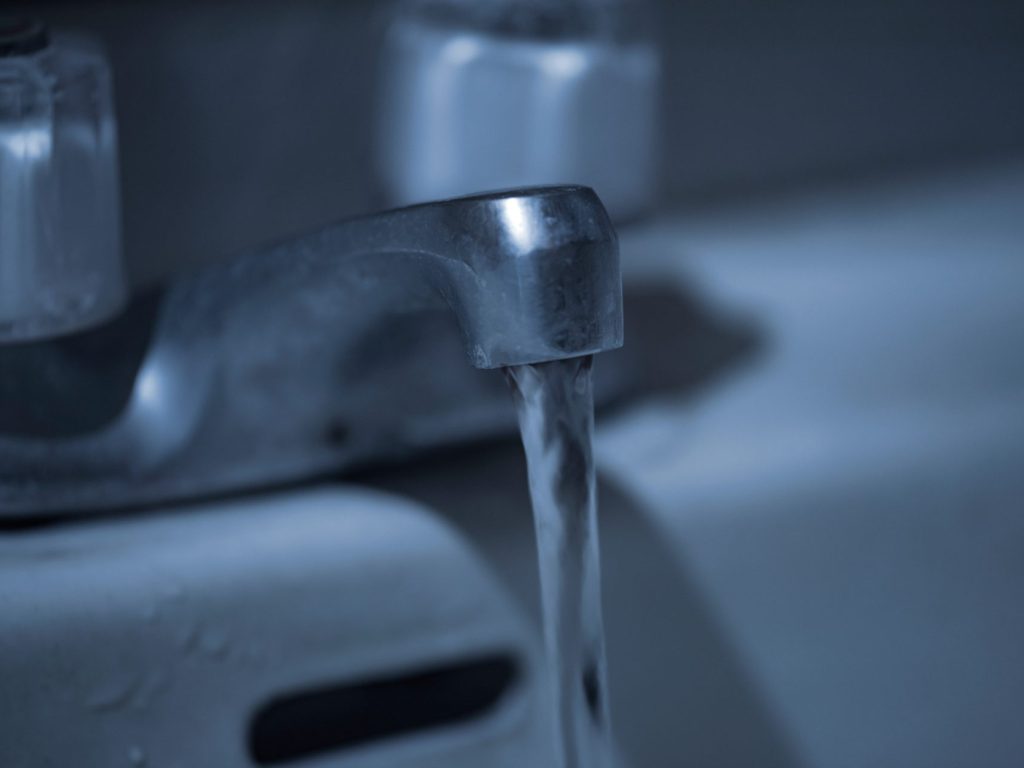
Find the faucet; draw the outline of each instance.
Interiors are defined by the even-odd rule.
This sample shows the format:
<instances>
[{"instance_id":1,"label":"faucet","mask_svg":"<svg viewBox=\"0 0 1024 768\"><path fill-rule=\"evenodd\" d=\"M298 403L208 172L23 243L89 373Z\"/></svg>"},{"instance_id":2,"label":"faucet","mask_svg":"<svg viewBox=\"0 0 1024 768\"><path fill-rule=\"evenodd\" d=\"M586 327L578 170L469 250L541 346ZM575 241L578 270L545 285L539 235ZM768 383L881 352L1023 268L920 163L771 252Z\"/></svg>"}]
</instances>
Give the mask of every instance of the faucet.
<instances>
[{"instance_id":1,"label":"faucet","mask_svg":"<svg viewBox=\"0 0 1024 768\"><path fill-rule=\"evenodd\" d=\"M458 360L458 344L476 369L486 369L588 355L622 345L622 298L617 237L599 198L587 187L556 186L503 191L411 206L351 220L211 265L174 281L157 295L146 347L122 402L104 425L71 433L59 424L22 428L10 411L18 402L0 402L0 517L27 519L191 498L327 475L386 457L399 457L427 445L456 442L504 428L513 421L499 377L481 377ZM55 343L75 343L67 339L0 349L0 378L32 376L52 361L47 354ZM72 370L62 382L63 396L90 407Z\"/></svg>"}]
</instances>

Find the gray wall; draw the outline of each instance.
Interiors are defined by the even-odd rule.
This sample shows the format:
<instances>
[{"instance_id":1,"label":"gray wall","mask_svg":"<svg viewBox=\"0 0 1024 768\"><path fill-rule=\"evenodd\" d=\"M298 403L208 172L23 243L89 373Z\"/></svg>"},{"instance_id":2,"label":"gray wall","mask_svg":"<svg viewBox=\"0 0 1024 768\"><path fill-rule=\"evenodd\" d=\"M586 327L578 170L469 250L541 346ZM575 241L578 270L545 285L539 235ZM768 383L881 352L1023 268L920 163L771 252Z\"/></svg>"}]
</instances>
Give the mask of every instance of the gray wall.
<instances>
[{"instance_id":1,"label":"gray wall","mask_svg":"<svg viewBox=\"0 0 1024 768\"><path fill-rule=\"evenodd\" d=\"M1024 3L1013 0L780 0L719 0L711 2L663 0L661 27L666 64L665 122L668 147L667 182L669 191L693 197L842 176L915 169L932 164L960 163L1024 148Z\"/></svg>"},{"instance_id":2,"label":"gray wall","mask_svg":"<svg viewBox=\"0 0 1024 768\"><path fill-rule=\"evenodd\" d=\"M90 29L106 42L115 68L122 141L125 247L135 282L149 282L170 271L375 206L370 151L375 55L388 4L362 1L293 0L286 2L70 2L30 6L51 23ZM658 9L665 60L664 107L664 197L691 201L837 177L964 162L1024 148L1024 3L989 0L860 0L790 0L768 3L751 0L663 0Z\"/></svg>"}]
</instances>

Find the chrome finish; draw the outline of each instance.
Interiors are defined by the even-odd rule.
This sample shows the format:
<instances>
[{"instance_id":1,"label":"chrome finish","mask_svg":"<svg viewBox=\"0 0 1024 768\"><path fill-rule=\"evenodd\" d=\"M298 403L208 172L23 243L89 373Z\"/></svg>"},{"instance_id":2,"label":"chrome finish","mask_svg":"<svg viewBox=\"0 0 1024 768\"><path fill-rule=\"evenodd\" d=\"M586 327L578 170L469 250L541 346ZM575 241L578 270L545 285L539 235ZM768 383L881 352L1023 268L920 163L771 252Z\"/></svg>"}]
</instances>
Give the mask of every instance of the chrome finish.
<instances>
[{"instance_id":1,"label":"chrome finish","mask_svg":"<svg viewBox=\"0 0 1024 768\"><path fill-rule=\"evenodd\" d=\"M453 374L453 313L471 363L481 369L592 354L622 345L622 303L617 238L598 196L585 187L550 187L499 192L404 208L346 222L214 266L178 281L163 296L148 351L123 410L107 426L87 434L0 434L0 515L12 517L159 502L298 479L414 449L418 445L454 440L504 425L512 413L479 396L502 384Z\"/></svg>"}]
</instances>

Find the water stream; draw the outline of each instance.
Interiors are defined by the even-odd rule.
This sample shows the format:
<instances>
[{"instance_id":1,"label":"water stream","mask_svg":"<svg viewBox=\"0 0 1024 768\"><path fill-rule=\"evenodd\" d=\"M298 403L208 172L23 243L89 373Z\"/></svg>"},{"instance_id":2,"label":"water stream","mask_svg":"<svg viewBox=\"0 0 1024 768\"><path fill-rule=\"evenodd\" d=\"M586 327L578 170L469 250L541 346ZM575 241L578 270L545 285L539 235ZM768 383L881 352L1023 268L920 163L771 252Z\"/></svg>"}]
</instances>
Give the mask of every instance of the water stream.
<instances>
[{"instance_id":1,"label":"water stream","mask_svg":"<svg viewBox=\"0 0 1024 768\"><path fill-rule=\"evenodd\" d=\"M604 639L600 590L600 571L596 509L596 478L592 452L593 406L591 379L592 357L586 357L507 368L507 375L513 390L528 467L539 560L544 637L551 676L558 758L554 768L610 768L612 764Z\"/></svg>"}]
</instances>

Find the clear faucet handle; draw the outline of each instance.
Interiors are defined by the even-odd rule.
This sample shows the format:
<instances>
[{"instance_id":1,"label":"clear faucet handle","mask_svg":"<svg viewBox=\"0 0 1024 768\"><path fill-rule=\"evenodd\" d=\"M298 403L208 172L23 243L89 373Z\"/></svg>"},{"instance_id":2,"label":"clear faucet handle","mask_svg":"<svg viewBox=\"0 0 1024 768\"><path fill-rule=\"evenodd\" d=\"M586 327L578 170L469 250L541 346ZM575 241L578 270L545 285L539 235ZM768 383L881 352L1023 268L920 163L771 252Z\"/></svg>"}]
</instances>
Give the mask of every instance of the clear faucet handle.
<instances>
[{"instance_id":1,"label":"clear faucet handle","mask_svg":"<svg viewBox=\"0 0 1024 768\"><path fill-rule=\"evenodd\" d=\"M657 185L657 113L659 56L653 31L648 28L645 3L638 0L407 0L399 4L383 47L376 158L381 187L390 205L401 205L495 189L578 183L595 189L614 221L627 221L647 213L654 204Z\"/></svg>"},{"instance_id":2,"label":"clear faucet handle","mask_svg":"<svg viewBox=\"0 0 1024 768\"><path fill-rule=\"evenodd\" d=\"M124 305L126 291L120 251L120 224L116 132L109 67L101 51L86 38L54 36L36 19L0 19L0 343L44 338L83 329L110 317Z\"/></svg>"}]
</instances>

